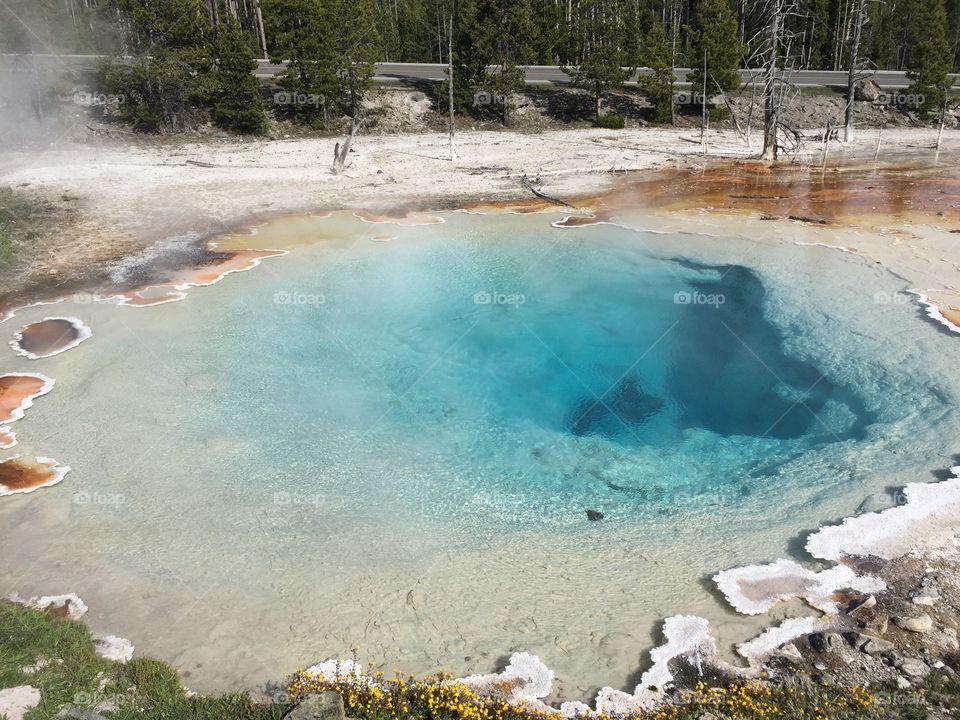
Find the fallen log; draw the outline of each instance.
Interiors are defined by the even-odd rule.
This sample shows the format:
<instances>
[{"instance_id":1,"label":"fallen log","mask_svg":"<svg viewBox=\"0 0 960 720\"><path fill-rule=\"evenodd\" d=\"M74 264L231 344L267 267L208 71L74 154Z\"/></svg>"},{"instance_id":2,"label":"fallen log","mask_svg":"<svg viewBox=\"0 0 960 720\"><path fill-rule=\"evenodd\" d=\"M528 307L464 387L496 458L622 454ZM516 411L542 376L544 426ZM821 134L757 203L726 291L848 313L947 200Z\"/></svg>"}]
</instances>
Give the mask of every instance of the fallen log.
<instances>
[{"instance_id":1,"label":"fallen log","mask_svg":"<svg viewBox=\"0 0 960 720\"><path fill-rule=\"evenodd\" d=\"M527 175L524 174L521 180L522 184L537 197L546 201L560 206L564 206L576 210L580 210L576 206L553 197L549 196L535 188L531 183Z\"/></svg>"}]
</instances>

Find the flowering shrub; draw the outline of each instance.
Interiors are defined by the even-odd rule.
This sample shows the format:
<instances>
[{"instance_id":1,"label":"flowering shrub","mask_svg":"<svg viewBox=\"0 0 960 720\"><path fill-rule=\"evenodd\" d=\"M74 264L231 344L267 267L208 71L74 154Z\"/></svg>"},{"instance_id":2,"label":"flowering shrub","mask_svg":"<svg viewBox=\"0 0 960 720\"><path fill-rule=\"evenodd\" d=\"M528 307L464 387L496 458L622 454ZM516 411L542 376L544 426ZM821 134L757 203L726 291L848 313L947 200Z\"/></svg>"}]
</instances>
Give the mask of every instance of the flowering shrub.
<instances>
[{"instance_id":1,"label":"flowering shrub","mask_svg":"<svg viewBox=\"0 0 960 720\"><path fill-rule=\"evenodd\" d=\"M513 689L507 684L493 695L482 695L448 674L440 673L419 680L399 675L387 680L381 673L372 676L337 671L326 675L303 670L298 671L287 690L295 701L308 694L332 691L342 695L347 716L359 720L543 720L560 717L558 713L528 704L517 704L506 701ZM670 703L651 710L638 711L622 718L603 714L591 715L592 720L692 720L706 716L743 720L855 720L869 716L868 710L874 702L873 694L858 685L850 689L804 688L785 687L760 680L753 680L722 687L708 687L700 683L691 690L679 693Z\"/></svg>"}]
</instances>

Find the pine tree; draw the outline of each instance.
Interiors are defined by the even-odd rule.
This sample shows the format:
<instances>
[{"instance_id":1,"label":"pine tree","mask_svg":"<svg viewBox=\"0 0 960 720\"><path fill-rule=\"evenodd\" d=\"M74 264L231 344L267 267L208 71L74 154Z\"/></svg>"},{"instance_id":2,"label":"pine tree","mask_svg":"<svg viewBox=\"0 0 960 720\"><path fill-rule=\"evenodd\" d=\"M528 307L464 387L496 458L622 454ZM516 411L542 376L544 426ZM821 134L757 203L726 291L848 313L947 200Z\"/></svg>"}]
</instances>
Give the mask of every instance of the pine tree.
<instances>
[{"instance_id":1,"label":"pine tree","mask_svg":"<svg viewBox=\"0 0 960 720\"><path fill-rule=\"evenodd\" d=\"M351 118L359 120L363 101L372 86L372 79L375 72L375 63L379 57L381 41L371 0L330 0L330 25L333 31L333 52L335 73L339 81L339 95Z\"/></svg>"},{"instance_id":2,"label":"pine tree","mask_svg":"<svg viewBox=\"0 0 960 720\"><path fill-rule=\"evenodd\" d=\"M511 108L511 96L524 88L525 78L521 65L530 61L537 38L537 25L530 0L477 0L478 47L481 53L495 68L486 72L483 87L498 104L501 120L506 125Z\"/></svg>"},{"instance_id":3,"label":"pine tree","mask_svg":"<svg viewBox=\"0 0 960 720\"><path fill-rule=\"evenodd\" d=\"M906 94L922 97L917 106L918 115L925 118L943 109L947 92L951 84L947 77L952 65L952 51L946 36L946 15L943 0L911 0L911 14L908 30L907 78L911 81Z\"/></svg>"},{"instance_id":4,"label":"pine tree","mask_svg":"<svg viewBox=\"0 0 960 720\"><path fill-rule=\"evenodd\" d=\"M480 34L475 0L458 0L454 10L454 36L453 40L454 102L458 113L471 113L480 110L475 104L477 93L481 90L486 79L486 70L490 60L480 42ZM445 96L447 90L444 86L441 96Z\"/></svg>"},{"instance_id":5,"label":"pine tree","mask_svg":"<svg viewBox=\"0 0 960 720\"><path fill-rule=\"evenodd\" d=\"M627 26L624 15L624 4L618 0L583 0L578 5L574 31L577 59L576 65L571 68L563 67L564 72L570 75L572 85L590 91L594 99L595 117L599 121L601 113L601 103L603 93L620 88L633 72L635 67L625 67L636 59L629 57L627 50Z\"/></svg>"},{"instance_id":6,"label":"pine tree","mask_svg":"<svg viewBox=\"0 0 960 720\"><path fill-rule=\"evenodd\" d=\"M281 109L291 116L313 125L322 122L326 125L329 110L339 91L339 82L336 72L336 60L330 39L332 34L329 15L317 0L261 0L271 60L275 62L288 61L288 66L278 79L285 92L277 95Z\"/></svg>"},{"instance_id":7,"label":"pine tree","mask_svg":"<svg viewBox=\"0 0 960 720\"><path fill-rule=\"evenodd\" d=\"M233 17L217 26L213 49L213 55L216 59L212 97L212 115L219 126L238 133L260 135L266 130L266 120L257 79L253 72L257 68L252 44Z\"/></svg>"},{"instance_id":8,"label":"pine tree","mask_svg":"<svg viewBox=\"0 0 960 720\"><path fill-rule=\"evenodd\" d=\"M537 31L534 46L534 54L533 61L538 64L547 65L558 65L558 54L565 37L565 29L566 23L563 11L565 5L555 0L534 0L534 12L537 23Z\"/></svg>"},{"instance_id":9,"label":"pine tree","mask_svg":"<svg viewBox=\"0 0 960 720\"><path fill-rule=\"evenodd\" d=\"M736 14L727 0L700 0L694 15L690 64L694 70L688 74L688 79L695 92L702 92L704 87L703 67L706 63L707 76L706 89L708 96L739 88L741 84L738 70L743 49L738 39L738 31Z\"/></svg>"},{"instance_id":10,"label":"pine tree","mask_svg":"<svg viewBox=\"0 0 960 720\"><path fill-rule=\"evenodd\" d=\"M641 84L647 93L654 108L653 118L655 122L672 122L674 114L674 90L675 78L672 46L664 28L659 22L654 22L645 36L642 61L652 72L641 77Z\"/></svg>"},{"instance_id":11,"label":"pine tree","mask_svg":"<svg viewBox=\"0 0 960 720\"><path fill-rule=\"evenodd\" d=\"M896 66L897 54L897 34L896 29L899 24L893 10L883 3L870 3L868 7L868 19L865 28L867 34L866 47L866 54L878 68L888 68Z\"/></svg>"},{"instance_id":12,"label":"pine tree","mask_svg":"<svg viewBox=\"0 0 960 720\"><path fill-rule=\"evenodd\" d=\"M209 17L201 0L166 0L162 2L152 2L148 0L119 0L118 9L132 21L136 35L137 51L148 55L158 49L170 51L199 48L209 40L212 32Z\"/></svg>"},{"instance_id":13,"label":"pine tree","mask_svg":"<svg viewBox=\"0 0 960 720\"><path fill-rule=\"evenodd\" d=\"M171 0L165 3L155 3L148 0L119 0L116 9L131 28L130 47L136 56L133 62L103 63L98 71L98 84L101 91L124 98L114 112L115 116L133 124L138 131L150 132L177 131L195 127L205 118L201 109L209 105L213 83L211 70L212 48L212 27L201 0Z\"/></svg>"}]
</instances>

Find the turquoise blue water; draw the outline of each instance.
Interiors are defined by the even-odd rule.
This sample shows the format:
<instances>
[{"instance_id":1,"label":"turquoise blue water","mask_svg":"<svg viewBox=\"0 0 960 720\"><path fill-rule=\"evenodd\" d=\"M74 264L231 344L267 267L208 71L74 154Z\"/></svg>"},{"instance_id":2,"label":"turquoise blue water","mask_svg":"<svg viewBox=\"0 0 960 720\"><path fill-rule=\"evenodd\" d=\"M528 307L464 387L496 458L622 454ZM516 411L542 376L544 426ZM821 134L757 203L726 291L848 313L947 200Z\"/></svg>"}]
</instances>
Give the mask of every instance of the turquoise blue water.
<instances>
[{"instance_id":1,"label":"turquoise blue water","mask_svg":"<svg viewBox=\"0 0 960 720\"><path fill-rule=\"evenodd\" d=\"M229 418L231 432L262 435L277 464L306 451L319 460L365 436L361 454L376 446L447 479L436 499L440 510L477 491L520 494L529 508L547 512L582 505L642 503L678 492L749 491L752 483L776 472L778 464L810 449L863 436L875 416L852 386L825 376L815 363L792 356L784 347L783 332L764 317L766 290L755 272L737 265L714 266L652 256L645 248L620 241L600 249L583 242L556 251L549 236L526 234L496 245L435 233L357 250L329 272L306 264L288 269L272 303L259 294L236 294L225 309L226 317L242 317L256 335L238 334L226 355L247 358L225 369L226 388L204 423ZM578 471L599 452L614 453L625 462ZM257 390L269 377L269 404ZM701 462L705 450L717 461L706 467ZM701 471L682 472L692 461ZM260 349L251 358L250 340Z\"/></svg>"},{"instance_id":2,"label":"turquoise blue water","mask_svg":"<svg viewBox=\"0 0 960 720\"><path fill-rule=\"evenodd\" d=\"M873 508L897 501L890 488L931 477L957 445L955 340L924 320L897 278L853 256L764 237L770 223L747 224L750 239L648 234L605 225L568 231L549 227L553 216L481 217L452 213L441 226L403 228L367 225L349 217L278 222L258 229L256 245L290 247L290 254L191 294L182 302L142 309L82 304L56 310L90 324L95 336L75 350L36 364L10 356L4 368L46 372L58 385L20 424L21 451L53 456L74 470L60 486L0 503L0 541L19 550L0 567L0 592L78 592L91 606L94 629L132 637L141 651L173 660L196 689L219 689L273 680L305 663L352 652L374 669L489 671L510 650L529 650L557 670L562 695L583 698L601 684L626 687L652 647L660 619L679 612L707 616L725 648L754 634L768 618L737 618L714 597L706 578L727 567L794 556L803 533L855 512L868 496Z\"/></svg>"}]
</instances>

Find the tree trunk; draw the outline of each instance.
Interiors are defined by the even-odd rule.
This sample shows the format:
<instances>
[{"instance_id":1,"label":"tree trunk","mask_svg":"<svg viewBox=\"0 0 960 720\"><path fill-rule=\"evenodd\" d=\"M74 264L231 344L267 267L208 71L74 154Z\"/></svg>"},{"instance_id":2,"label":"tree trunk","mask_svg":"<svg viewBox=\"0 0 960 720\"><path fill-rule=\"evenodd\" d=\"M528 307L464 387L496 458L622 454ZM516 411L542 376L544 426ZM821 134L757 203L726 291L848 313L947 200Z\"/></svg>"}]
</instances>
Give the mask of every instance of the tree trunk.
<instances>
[{"instance_id":1,"label":"tree trunk","mask_svg":"<svg viewBox=\"0 0 960 720\"><path fill-rule=\"evenodd\" d=\"M450 159L452 162L455 158L454 135L455 131L454 118L454 74L452 48L453 32L453 18L451 14L448 23L448 99L449 121L449 143Z\"/></svg>"},{"instance_id":2,"label":"tree trunk","mask_svg":"<svg viewBox=\"0 0 960 720\"><path fill-rule=\"evenodd\" d=\"M263 59L267 59L269 58L262 13L257 0L253 0L254 14L258 32L258 36L261 48Z\"/></svg>"},{"instance_id":3,"label":"tree trunk","mask_svg":"<svg viewBox=\"0 0 960 720\"><path fill-rule=\"evenodd\" d=\"M335 155L332 169L332 173L336 175L340 174L344 171L348 154L354 137L362 121L358 121L356 117L352 117L348 134L343 143L337 143L335 147Z\"/></svg>"},{"instance_id":4,"label":"tree trunk","mask_svg":"<svg viewBox=\"0 0 960 720\"><path fill-rule=\"evenodd\" d=\"M707 106L707 89L708 91L707 78L708 69L707 60L707 51L704 47L703 72L701 107L702 114L701 119L701 148L702 154L706 155L707 150L706 145Z\"/></svg>"},{"instance_id":5,"label":"tree trunk","mask_svg":"<svg viewBox=\"0 0 960 720\"><path fill-rule=\"evenodd\" d=\"M779 121L780 99L777 90L777 62L782 8L780 0L770 0L770 15L767 26L765 45L765 56L764 119L764 143L761 158L767 161L775 161L778 156L777 134Z\"/></svg>"},{"instance_id":6,"label":"tree trunk","mask_svg":"<svg viewBox=\"0 0 960 720\"><path fill-rule=\"evenodd\" d=\"M945 93L943 105L941 109L939 131L936 146L936 150L934 163L937 164L939 161L945 124L945 121L948 109L949 95L948 89Z\"/></svg>"},{"instance_id":7,"label":"tree trunk","mask_svg":"<svg viewBox=\"0 0 960 720\"><path fill-rule=\"evenodd\" d=\"M851 142L854 137L853 119L854 97L859 47L866 13L866 0L857 0L857 8L854 22L853 35L851 40L849 66L847 84L847 101L845 109L845 115L844 142Z\"/></svg>"}]
</instances>

